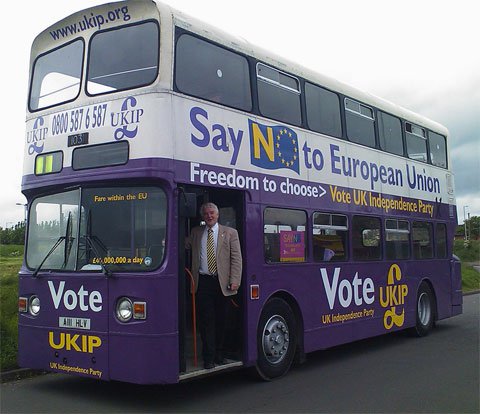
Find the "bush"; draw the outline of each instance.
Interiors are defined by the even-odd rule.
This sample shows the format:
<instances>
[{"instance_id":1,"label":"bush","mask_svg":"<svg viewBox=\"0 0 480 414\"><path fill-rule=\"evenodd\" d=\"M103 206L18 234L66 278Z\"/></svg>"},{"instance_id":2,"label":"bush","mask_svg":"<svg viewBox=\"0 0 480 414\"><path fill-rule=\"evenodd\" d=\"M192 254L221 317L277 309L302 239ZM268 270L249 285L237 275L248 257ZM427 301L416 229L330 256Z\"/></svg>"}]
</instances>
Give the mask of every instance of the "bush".
<instances>
[{"instance_id":1,"label":"bush","mask_svg":"<svg viewBox=\"0 0 480 414\"><path fill-rule=\"evenodd\" d=\"M459 257L462 262L467 263L475 263L480 264L480 240L471 240L467 246L465 245L464 240L454 240L454 253Z\"/></svg>"}]
</instances>

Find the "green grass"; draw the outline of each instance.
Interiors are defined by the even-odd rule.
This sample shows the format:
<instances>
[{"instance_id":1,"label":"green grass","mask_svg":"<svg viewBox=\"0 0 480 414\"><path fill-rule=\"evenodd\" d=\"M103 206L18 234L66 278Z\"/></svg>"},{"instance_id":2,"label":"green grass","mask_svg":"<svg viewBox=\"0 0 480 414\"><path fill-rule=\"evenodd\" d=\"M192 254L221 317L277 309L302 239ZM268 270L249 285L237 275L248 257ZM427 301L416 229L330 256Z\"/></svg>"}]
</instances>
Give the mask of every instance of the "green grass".
<instances>
[{"instance_id":1,"label":"green grass","mask_svg":"<svg viewBox=\"0 0 480 414\"><path fill-rule=\"evenodd\" d=\"M0 357L0 370L6 370L16 367L17 344L18 298L18 272L21 266L23 258L23 246L13 245L0 245L0 346L1 352Z\"/></svg>"},{"instance_id":2,"label":"green grass","mask_svg":"<svg viewBox=\"0 0 480 414\"><path fill-rule=\"evenodd\" d=\"M24 250L23 246L15 245L0 245L0 340L1 360L0 369L3 371L16 367L17 343L18 299L18 272L22 263ZM462 287L464 292L467 292L480 289L480 273L473 268L473 264L480 265L480 241L472 241L468 247L463 246L463 241L455 241L454 253L459 256L462 261Z\"/></svg>"},{"instance_id":3,"label":"green grass","mask_svg":"<svg viewBox=\"0 0 480 414\"><path fill-rule=\"evenodd\" d=\"M474 269L472 265L462 263L462 288L463 292L468 292L478 290L480 290L480 272Z\"/></svg>"},{"instance_id":4,"label":"green grass","mask_svg":"<svg viewBox=\"0 0 480 414\"><path fill-rule=\"evenodd\" d=\"M454 245L454 253L460 258L462 262L469 263L475 263L480 266L480 240L472 240L466 247L463 240L455 240Z\"/></svg>"},{"instance_id":5,"label":"green grass","mask_svg":"<svg viewBox=\"0 0 480 414\"><path fill-rule=\"evenodd\" d=\"M474 269L472 265L480 265L480 240L473 240L467 245L465 245L463 240L456 240L454 243L454 253L459 257L462 262L462 288L464 292L474 291L480 289L480 272Z\"/></svg>"}]
</instances>

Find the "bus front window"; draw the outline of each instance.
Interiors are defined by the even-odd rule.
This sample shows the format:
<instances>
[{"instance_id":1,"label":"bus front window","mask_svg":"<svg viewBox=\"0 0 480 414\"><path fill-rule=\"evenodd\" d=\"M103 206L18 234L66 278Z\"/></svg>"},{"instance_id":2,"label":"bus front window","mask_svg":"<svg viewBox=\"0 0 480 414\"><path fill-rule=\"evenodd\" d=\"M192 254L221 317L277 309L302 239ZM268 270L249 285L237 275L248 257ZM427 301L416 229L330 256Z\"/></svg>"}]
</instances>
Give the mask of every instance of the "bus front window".
<instances>
[{"instance_id":1,"label":"bus front window","mask_svg":"<svg viewBox=\"0 0 480 414\"><path fill-rule=\"evenodd\" d=\"M152 270L159 266L163 260L166 228L166 195L161 189L152 187L110 187L102 188L85 189L82 194L82 201L80 231L80 239L77 270L98 270L102 263L110 271Z\"/></svg>"},{"instance_id":2,"label":"bus front window","mask_svg":"<svg viewBox=\"0 0 480 414\"><path fill-rule=\"evenodd\" d=\"M29 107L31 111L42 109L62 103L74 100L79 95L84 49L84 41L79 39L75 41L47 53L37 58L34 64L29 101Z\"/></svg>"},{"instance_id":3,"label":"bus front window","mask_svg":"<svg viewBox=\"0 0 480 414\"><path fill-rule=\"evenodd\" d=\"M28 232L26 261L29 268L39 270L39 268L57 270L75 270L76 246L78 242L78 207L80 196L79 190L75 190L37 198L31 205L28 223Z\"/></svg>"},{"instance_id":4,"label":"bus front window","mask_svg":"<svg viewBox=\"0 0 480 414\"><path fill-rule=\"evenodd\" d=\"M159 44L159 29L156 23L151 21L135 25L121 27L117 29L100 32L93 36L90 44L88 64L87 87L87 94L94 95L145 86L152 83L156 78L158 70Z\"/></svg>"},{"instance_id":5,"label":"bus front window","mask_svg":"<svg viewBox=\"0 0 480 414\"><path fill-rule=\"evenodd\" d=\"M153 187L109 187L77 190L41 197L34 200L30 209L27 249L27 264L30 269L40 270L93 271L121 272L126 271L147 271L156 269L163 261L165 245L167 204L165 194L161 189Z\"/></svg>"}]
</instances>

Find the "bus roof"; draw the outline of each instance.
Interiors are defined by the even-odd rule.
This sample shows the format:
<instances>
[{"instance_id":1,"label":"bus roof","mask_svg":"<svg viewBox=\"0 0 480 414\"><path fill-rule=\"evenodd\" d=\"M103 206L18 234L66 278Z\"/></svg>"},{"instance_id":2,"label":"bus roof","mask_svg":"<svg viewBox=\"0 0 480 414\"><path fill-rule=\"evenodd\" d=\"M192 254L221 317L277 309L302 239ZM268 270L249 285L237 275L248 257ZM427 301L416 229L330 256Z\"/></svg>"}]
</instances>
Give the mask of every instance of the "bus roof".
<instances>
[{"instance_id":1,"label":"bus roof","mask_svg":"<svg viewBox=\"0 0 480 414\"><path fill-rule=\"evenodd\" d=\"M81 36L87 40L97 31L148 19L161 19L162 31L167 27L177 26L241 53L273 66L280 70L299 77L323 87L342 94L366 104L400 117L418 125L427 128L448 137L448 130L442 125L408 109L324 75L256 46L244 39L233 35L175 9L164 3L156 0L137 0L110 3L79 11L52 25L39 34L33 42L30 65L32 65L37 57L46 51L57 47Z\"/></svg>"},{"instance_id":2,"label":"bus roof","mask_svg":"<svg viewBox=\"0 0 480 414\"><path fill-rule=\"evenodd\" d=\"M245 39L240 37L236 37L231 34L211 25L172 8L169 8L172 14L175 25L209 39L217 43L222 44L232 49L271 65L282 71L298 76L304 79L333 91L338 92L389 113L396 115L419 125L430 129L448 137L448 131L446 127L430 119L380 97L354 87L330 77L322 74L262 48L254 45ZM156 0L154 1L161 7L162 3Z\"/></svg>"}]
</instances>

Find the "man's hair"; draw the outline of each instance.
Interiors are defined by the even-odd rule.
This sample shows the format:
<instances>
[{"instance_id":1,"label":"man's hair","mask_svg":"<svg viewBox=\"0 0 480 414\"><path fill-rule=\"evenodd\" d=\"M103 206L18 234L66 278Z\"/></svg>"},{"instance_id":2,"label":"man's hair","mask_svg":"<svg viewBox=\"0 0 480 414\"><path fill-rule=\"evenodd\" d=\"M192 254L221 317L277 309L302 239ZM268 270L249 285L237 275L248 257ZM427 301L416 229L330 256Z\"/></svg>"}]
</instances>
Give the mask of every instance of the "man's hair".
<instances>
[{"instance_id":1,"label":"man's hair","mask_svg":"<svg viewBox=\"0 0 480 414\"><path fill-rule=\"evenodd\" d=\"M202 204L202 205L200 209L200 213L202 217L204 214L205 209L209 208L214 209L218 214L219 212L218 208L214 203L210 202L209 202Z\"/></svg>"}]
</instances>

